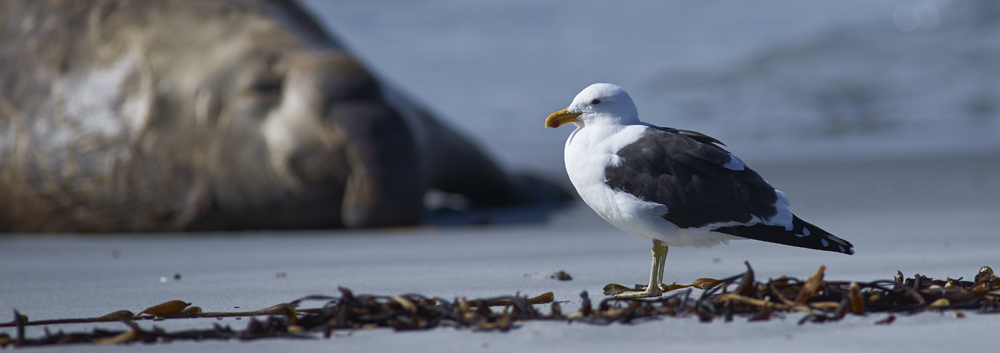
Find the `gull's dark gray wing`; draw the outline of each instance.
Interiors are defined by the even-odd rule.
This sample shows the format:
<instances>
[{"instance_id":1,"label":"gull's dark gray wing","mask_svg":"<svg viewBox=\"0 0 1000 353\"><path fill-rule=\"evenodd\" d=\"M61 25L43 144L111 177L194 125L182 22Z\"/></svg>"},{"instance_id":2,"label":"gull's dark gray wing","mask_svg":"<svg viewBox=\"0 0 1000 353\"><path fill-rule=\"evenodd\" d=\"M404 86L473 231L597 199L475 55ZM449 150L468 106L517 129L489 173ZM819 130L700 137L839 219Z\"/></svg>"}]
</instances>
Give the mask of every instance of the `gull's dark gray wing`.
<instances>
[{"instance_id":1,"label":"gull's dark gray wing","mask_svg":"<svg viewBox=\"0 0 1000 353\"><path fill-rule=\"evenodd\" d=\"M681 228L698 228L717 225L714 231L747 238L795 246L846 253L854 253L851 244L793 216L791 230L779 226L754 223L756 219L768 221L782 212L787 212L776 190L759 175L721 147L722 143L712 137L691 131L657 127L650 127L639 139L616 152L622 160L622 164L606 167L606 184L614 190L631 194L642 200L667 206L667 213L661 216Z\"/></svg>"}]
</instances>

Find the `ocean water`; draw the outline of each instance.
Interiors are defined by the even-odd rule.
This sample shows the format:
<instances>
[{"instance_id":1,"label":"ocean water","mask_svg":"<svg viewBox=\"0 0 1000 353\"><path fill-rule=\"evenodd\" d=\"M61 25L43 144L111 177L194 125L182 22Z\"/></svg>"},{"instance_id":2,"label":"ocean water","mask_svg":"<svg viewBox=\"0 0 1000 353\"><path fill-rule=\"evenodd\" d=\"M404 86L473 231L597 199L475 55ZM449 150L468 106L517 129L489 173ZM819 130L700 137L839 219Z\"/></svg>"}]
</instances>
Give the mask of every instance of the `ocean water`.
<instances>
[{"instance_id":1,"label":"ocean water","mask_svg":"<svg viewBox=\"0 0 1000 353\"><path fill-rule=\"evenodd\" d=\"M846 160L979 153L1000 150L1000 6L989 0L899 1L895 0L763 1L626 1L613 3L590 1L333 1L307 0L303 3L379 76L425 104L442 119L475 140L509 168L562 176L562 146L572 127L545 130L541 123L549 113L564 108L578 91L594 82L613 82L626 88L637 102L642 120L655 124L695 130L720 138L747 162L796 162L827 158Z\"/></svg>"}]
</instances>

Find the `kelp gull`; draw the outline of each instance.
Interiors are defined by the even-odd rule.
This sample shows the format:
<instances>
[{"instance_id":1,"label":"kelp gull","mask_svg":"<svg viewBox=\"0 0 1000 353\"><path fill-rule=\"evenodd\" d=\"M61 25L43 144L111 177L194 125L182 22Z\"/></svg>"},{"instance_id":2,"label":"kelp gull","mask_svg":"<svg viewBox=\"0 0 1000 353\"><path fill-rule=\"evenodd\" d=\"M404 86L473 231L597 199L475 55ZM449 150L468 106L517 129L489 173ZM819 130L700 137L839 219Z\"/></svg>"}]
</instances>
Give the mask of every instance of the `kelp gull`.
<instances>
[{"instance_id":1,"label":"kelp gull","mask_svg":"<svg viewBox=\"0 0 1000 353\"><path fill-rule=\"evenodd\" d=\"M555 128L571 122L577 126L565 144L565 164L571 181L585 202L604 219L624 231L653 242L653 261L649 284L643 292L627 292L618 296L639 297L659 297L665 258L669 246L707 247L737 239L751 239L806 248L853 254L852 244L798 218L789 211L787 198L739 159L721 147L722 142L698 132L654 126L639 120L636 106L626 90L613 84L599 83L588 87L578 94L568 108L551 114L546 120L545 126Z\"/></svg>"}]
</instances>

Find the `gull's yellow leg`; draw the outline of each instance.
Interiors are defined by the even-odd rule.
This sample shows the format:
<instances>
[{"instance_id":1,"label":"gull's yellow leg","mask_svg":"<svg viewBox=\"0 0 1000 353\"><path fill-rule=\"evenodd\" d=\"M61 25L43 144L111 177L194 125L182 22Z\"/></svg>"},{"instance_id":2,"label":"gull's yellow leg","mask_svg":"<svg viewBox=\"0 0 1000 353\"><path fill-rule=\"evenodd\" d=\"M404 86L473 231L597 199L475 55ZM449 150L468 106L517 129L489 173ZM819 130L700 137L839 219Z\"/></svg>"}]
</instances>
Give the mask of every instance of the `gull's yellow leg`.
<instances>
[{"instance_id":1,"label":"gull's yellow leg","mask_svg":"<svg viewBox=\"0 0 1000 353\"><path fill-rule=\"evenodd\" d=\"M628 291L613 296L617 298L633 298L656 297L660 296L663 292L660 286L664 269L666 255L669 247L665 245L659 240L653 240L652 255L653 259L651 269L649 284L644 291L638 292Z\"/></svg>"},{"instance_id":2,"label":"gull's yellow leg","mask_svg":"<svg viewBox=\"0 0 1000 353\"><path fill-rule=\"evenodd\" d=\"M654 240L654 248L653 253L659 255L659 264L657 272L656 284L658 288L663 282L663 274L665 267L665 259L667 255L668 251L668 246L657 240Z\"/></svg>"}]
</instances>

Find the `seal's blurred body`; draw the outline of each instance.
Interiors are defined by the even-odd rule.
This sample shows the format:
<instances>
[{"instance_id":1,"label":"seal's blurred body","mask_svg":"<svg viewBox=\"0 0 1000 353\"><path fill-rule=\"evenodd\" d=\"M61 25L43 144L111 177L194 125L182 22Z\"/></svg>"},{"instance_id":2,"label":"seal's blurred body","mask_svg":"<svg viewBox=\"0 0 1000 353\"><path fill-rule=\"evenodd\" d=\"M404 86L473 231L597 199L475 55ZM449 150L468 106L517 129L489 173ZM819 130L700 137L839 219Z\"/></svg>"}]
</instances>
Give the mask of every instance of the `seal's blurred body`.
<instances>
[{"instance_id":1,"label":"seal's blurred body","mask_svg":"<svg viewBox=\"0 0 1000 353\"><path fill-rule=\"evenodd\" d=\"M464 194L481 205L511 202L516 194L507 176L478 149L405 98L383 86L294 2L274 0L210 1L109 1L13 0L0 3L0 231L164 231L398 226L418 223L423 215L423 195L429 187Z\"/></svg>"}]
</instances>

